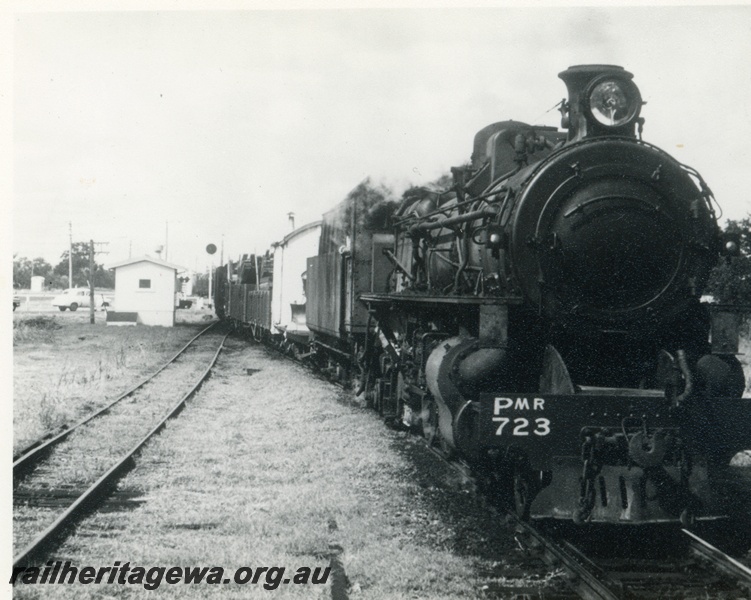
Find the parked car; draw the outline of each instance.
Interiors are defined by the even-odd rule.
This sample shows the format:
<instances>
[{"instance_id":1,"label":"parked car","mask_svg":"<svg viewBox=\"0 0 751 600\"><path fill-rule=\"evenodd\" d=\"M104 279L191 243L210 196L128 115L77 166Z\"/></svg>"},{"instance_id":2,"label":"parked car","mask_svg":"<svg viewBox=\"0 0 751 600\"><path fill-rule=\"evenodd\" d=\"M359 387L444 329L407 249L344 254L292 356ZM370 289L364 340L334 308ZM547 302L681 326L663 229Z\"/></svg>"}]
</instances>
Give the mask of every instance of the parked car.
<instances>
[{"instance_id":1,"label":"parked car","mask_svg":"<svg viewBox=\"0 0 751 600\"><path fill-rule=\"evenodd\" d=\"M13 310L14 312L16 308L20 306L21 302L20 297L16 295L13 295Z\"/></svg>"},{"instance_id":2,"label":"parked car","mask_svg":"<svg viewBox=\"0 0 751 600\"><path fill-rule=\"evenodd\" d=\"M64 311L68 309L75 311L80 307L90 308L91 300L90 290L86 288L67 289L64 293L57 296L53 299L52 304L58 307L60 311ZM95 293L95 309L102 309L106 308L110 305L105 299L103 295L99 293Z\"/></svg>"}]
</instances>

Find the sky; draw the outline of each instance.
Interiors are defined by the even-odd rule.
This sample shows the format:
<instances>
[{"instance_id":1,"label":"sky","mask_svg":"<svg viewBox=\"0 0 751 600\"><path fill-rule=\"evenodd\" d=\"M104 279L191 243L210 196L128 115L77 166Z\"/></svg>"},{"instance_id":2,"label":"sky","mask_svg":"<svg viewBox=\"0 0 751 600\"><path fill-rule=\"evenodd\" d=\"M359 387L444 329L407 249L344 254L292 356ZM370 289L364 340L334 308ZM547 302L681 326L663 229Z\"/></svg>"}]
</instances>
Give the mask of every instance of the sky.
<instances>
[{"instance_id":1,"label":"sky","mask_svg":"<svg viewBox=\"0 0 751 600\"><path fill-rule=\"evenodd\" d=\"M168 261L190 269L204 270L212 259L204 249L212 242L229 257L265 249L288 232L287 213L294 212L298 226L318 219L364 179L386 184L399 194L406 186L432 181L470 158L474 133L489 123L509 119L558 127L561 115L553 108L567 93L557 74L571 65L589 63L617 64L632 72L643 96L644 138L697 169L712 188L726 218L743 218L751 211L746 174L751 168L751 9L750 5L611 8L595 6L376 9L206 10L155 10L144 4L109 2L106 10L16 10L5 30L11 32L10 113L2 116L12 127L10 140L11 252L57 264L69 240L107 242L96 261L107 264L154 251L164 244Z\"/></svg>"}]
</instances>

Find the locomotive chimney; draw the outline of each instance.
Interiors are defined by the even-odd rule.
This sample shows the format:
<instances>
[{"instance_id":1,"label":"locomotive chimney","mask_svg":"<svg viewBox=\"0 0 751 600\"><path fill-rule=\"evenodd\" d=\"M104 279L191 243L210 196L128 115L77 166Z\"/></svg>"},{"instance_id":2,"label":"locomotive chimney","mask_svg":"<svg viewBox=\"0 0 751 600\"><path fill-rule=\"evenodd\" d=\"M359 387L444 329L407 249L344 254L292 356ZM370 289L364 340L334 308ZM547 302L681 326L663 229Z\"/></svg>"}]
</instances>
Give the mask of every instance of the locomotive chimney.
<instances>
[{"instance_id":1,"label":"locomotive chimney","mask_svg":"<svg viewBox=\"0 0 751 600\"><path fill-rule=\"evenodd\" d=\"M294 230L295 228L295 214L294 212L290 212L289 214L288 212L288 221L290 226L290 230Z\"/></svg>"}]
</instances>

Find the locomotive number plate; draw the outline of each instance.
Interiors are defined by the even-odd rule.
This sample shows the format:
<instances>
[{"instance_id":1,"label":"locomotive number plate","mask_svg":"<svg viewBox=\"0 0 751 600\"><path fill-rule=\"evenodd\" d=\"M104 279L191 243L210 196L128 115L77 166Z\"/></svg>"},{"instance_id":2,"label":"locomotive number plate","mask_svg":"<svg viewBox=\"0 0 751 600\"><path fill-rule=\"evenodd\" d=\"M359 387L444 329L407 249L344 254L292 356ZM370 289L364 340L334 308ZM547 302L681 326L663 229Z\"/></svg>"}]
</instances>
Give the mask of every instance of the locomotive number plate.
<instances>
[{"instance_id":1,"label":"locomotive number plate","mask_svg":"<svg viewBox=\"0 0 751 600\"><path fill-rule=\"evenodd\" d=\"M630 395L582 394L561 395L555 394L526 394L510 391L499 391L495 393L480 394L478 410L479 421L477 443L481 448L516 448L526 455L534 469L550 469L555 456L581 456L582 430L587 427L605 428L619 430L623 427L624 419L635 419L640 422L646 421L650 428L680 426L673 415L654 397Z\"/></svg>"},{"instance_id":2,"label":"locomotive number plate","mask_svg":"<svg viewBox=\"0 0 751 600\"><path fill-rule=\"evenodd\" d=\"M494 397L492 419L495 429L495 435L500 437L513 436L521 437L528 436L548 436L551 431L551 423L548 418L541 416L545 408L545 399L537 397Z\"/></svg>"}]
</instances>

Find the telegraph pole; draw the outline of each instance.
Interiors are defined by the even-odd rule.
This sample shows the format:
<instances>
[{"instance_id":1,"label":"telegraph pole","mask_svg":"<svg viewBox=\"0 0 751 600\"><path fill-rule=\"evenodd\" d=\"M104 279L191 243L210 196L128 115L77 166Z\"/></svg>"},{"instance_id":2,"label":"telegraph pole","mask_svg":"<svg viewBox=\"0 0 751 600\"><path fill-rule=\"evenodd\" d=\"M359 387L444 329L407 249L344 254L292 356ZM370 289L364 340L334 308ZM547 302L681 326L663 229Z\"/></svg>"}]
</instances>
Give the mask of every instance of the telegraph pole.
<instances>
[{"instance_id":1,"label":"telegraph pole","mask_svg":"<svg viewBox=\"0 0 751 600\"><path fill-rule=\"evenodd\" d=\"M94 241L90 239L89 252L89 276L90 298L89 308L90 316L90 324L95 324L95 306L96 302L95 297L94 274L95 263L94 260L95 251L94 246Z\"/></svg>"},{"instance_id":2,"label":"telegraph pole","mask_svg":"<svg viewBox=\"0 0 751 600\"><path fill-rule=\"evenodd\" d=\"M72 223L73 222L69 221L69 285L69 289L73 287L72 268Z\"/></svg>"},{"instance_id":3,"label":"telegraph pole","mask_svg":"<svg viewBox=\"0 0 751 600\"><path fill-rule=\"evenodd\" d=\"M90 305L89 309L90 317L90 323L95 324L95 309L96 305L95 286L95 255L97 251L95 249L95 242L90 239L89 248L89 278L90 300ZM96 244L104 245L108 244L108 242L100 242ZM99 253L107 253L107 252L99 250Z\"/></svg>"},{"instance_id":4,"label":"telegraph pole","mask_svg":"<svg viewBox=\"0 0 751 600\"><path fill-rule=\"evenodd\" d=\"M210 304L213 299L213 291L212 287L213 279L213 267L214 269L213 260L213 255L210 259L209 275L208 296L208 300Z\"/></svg>"}]
</instances>

